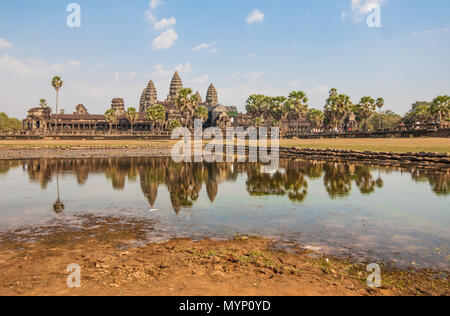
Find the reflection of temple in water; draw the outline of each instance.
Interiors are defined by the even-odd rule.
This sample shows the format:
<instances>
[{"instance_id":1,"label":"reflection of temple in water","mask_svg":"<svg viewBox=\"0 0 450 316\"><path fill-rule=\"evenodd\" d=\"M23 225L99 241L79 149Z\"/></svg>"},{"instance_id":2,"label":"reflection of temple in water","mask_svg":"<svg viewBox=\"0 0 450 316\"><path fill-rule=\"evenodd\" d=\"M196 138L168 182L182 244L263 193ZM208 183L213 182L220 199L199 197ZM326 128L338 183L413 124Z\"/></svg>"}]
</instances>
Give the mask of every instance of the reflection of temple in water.
<instances>
[{"instance_id":1,"label":"reflection of temple in water","mask_svg":"<svg viewBox=\"0 0 450 316\"><path fill-rule=\"evenodd\" d=\"M308 180L323 178L323 184L330 198L340 198L349 196L354 186L364 195L369 195L384 186L381 172L386 173L397 170L410 172L414 181L428 181L436 195L450 196L450 175L446 173L408 169L378 168L378 174L373 175L377 169L365 164L361 164L309 161L280 161L280 170L272 174L260 174L260 165L253 163L175 163L169 158L151 158L145 157L140 158L69 159L60 160L54 159L49 159L18 161L0 161L0 175L6 173L12 168L23 167L31 182L39 183L42 189L46 189L57 174L70 174L76 176L77 182L82 187L87 181L90 173L101 173L105 175L115 190L125 190L126 180L136 183L139 179L142 192L152 209L158 199L158 190L160 186L165 186L169 192L172 206L175 212L179 213L182 209L192 207L197 200L204 184L209 201L214 202L220 193L219 188L220 184L226 181L235 181L240 173L247 176L246 186L248 193L252 196L285 196L293 202L301 203L308 197Z\"/></svg>"}]
</instances>

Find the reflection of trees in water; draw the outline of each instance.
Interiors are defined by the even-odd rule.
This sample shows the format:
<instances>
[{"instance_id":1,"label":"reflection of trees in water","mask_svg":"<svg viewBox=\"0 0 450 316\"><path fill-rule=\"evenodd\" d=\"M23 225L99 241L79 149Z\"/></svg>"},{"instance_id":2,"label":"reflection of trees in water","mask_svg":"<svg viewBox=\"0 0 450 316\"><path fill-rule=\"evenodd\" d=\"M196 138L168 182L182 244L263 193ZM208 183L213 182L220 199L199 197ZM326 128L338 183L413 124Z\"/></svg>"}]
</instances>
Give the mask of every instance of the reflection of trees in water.
<instances>
[{"instance_id":1,"label":"reflection of trees in water","mask_svg":"<svg viewBox=\"0 0 450 316\"><path fill-rule=\"evenodd\" d=\"M303 202L308 194L308 184L307 179L317 179L322 177L325 188L331 198L345 197L351 194L353 180L361 193L365 195L370 195L378 188L383 188L383 180L381 176L381 169L384 174L397 170L392 168L379 168L377 177L372 175L373 168L364 164L340 163L332 163L316 161L293 161L284 160L280 161L280 170L272 174L260 174L261 165L254 163L175 163L169 158L156 158L144 157L139 158L70 159L63 160L49 159L19 161L0 161L0 173L6 173L12 168L22 165L28 175L31 182L38 182L44 190L56 174L75 174L78 185L84 185L88 180L89 173L104 173L107 178L111 180L112 186L115 190L124 190L126 181L135 182L139 178L142 191L150 206L154 206L158 196L158 189L162 184L167 187L174 210L179 213L182 208L192 207L197 200L204 184L209 201L214 202L219 193L219 185L225 181L235 181L239 174L247 174L246 188L251 196L286 196L293 202ZM425 172L411 169L412 176L415 181L428 181L436 194L443 195L449 195L450 178L448 174L429 171Z\"/></svg>"},{"instance_id":2,"label":"reflection of trees in water","mask_svg":"<svg viewBox=\"0 0 450 316\"><path fill-rule=\"evenodd\" d=\"M324 184L327 192L332 199L339 197L344 197L349 195L351 191L351 173L350 166L342 164L334 163L327 163L324 167Z\"/></svg>"},{"instance_id":3,"label":"reflection of trees in water","mask_svg":"<svg viewBox=\"0 0 450 316\"><path fill-rule=\"evenodd\" d=\"M356 184L363 195L369 195L375 191L376 183L370 171L370 169L368 165L357 165L355 169Z\"/></svg>"},{"instance_id":4,"label":"reflection of trees in water","mask_svg":"<svg viewBox=\"0 0 450 316\"><path fill-rule=\"evenodd\" d=\"M429 182L434 193L440 196L446 196L450 195L450 173L441 173L430 171L416 170L412 170L412 176L413 180L417 182Z\"/></svg>"},{"instance_id":5,"label":"reflection of trees in water","mask_svg":"<svg viewBox=\"0 0 450 316\"><path fill-rule=\"evenodd\" d=\"M253 196L262 196L271 195L282 196L287 195L290 200L294 202L303 202L308 194L308 185L305 176L306 171L312 166L309 162L301 161L291 161L287 162L282 162L280 167L284 169L284 172L277 171L273 174L264 174L260 173L260 164L253 164L248 168L247 173L248 179L246 184L248 193Z\"/></svg>"},{"instance_id":6,"label":"reflection of trees in water","mask_svg":"<svg viewBox=\"0 0 450 316\"><path fill-rule=\"evenodd\" d=\"M15 168L21 165L21 162L19 161L13 160L11 161L0 161L0 175L8 173L11 168Z\"/></svg>"}]
</instances>

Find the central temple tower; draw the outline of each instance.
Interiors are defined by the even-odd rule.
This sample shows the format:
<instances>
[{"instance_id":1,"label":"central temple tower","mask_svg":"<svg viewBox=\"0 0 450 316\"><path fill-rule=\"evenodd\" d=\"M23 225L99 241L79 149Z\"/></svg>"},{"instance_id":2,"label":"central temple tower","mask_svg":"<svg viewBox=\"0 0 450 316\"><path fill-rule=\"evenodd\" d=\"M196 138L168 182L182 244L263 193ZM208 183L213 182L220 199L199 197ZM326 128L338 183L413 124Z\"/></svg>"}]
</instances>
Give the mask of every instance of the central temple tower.
<instances>
[{"instance_id":1,"label":"central temple tower","mask_svg":"<svg viewBox=\"0 0 450 316\"><path fill-rule=\"evenodd\" d=\"M169 92L167 99L168 102L173 102L177 96L178 95L178 91L183 88L183 84L181 79L178 73L178 71L176 71L172 79Z\"/></svg>"}]
</instances>

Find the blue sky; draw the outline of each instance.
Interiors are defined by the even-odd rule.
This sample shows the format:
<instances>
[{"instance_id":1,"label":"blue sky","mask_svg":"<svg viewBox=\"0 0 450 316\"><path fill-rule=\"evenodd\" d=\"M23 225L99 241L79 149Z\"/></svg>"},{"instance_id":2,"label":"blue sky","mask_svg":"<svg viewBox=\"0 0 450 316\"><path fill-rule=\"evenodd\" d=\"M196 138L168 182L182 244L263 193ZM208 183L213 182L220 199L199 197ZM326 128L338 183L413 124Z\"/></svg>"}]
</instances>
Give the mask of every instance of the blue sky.
<instances>
[{"instance_id":1,"label":"blue sky","mask_svg":"<svg viewBox=\"0 0 450 316\"><path fill-rule=\"evenodd\" d=\"M386 98L386 108L404 114L415 100L430 100L439 94L450 94L450 0L336 0L332 1L294 0L157 0L109 1L97 0L59 1L53 0L6 0L0 2L0 81L1 100L0 109L12 116L24 117L28 108L37 105L40 98L46 98L53 107L55 96L49 84L52 75L62 75L65 84L61 92L62 109L71 114L77 104L83 103L91 113L104 113L113 97L124 97L127 106L138 106L140 94L150 79L154 79L160 100L165 99L174 69L179 70L185 85L199 91L204 97L208 85L213 82L218 90L220 102L244 110L246 97L251 94L286 95L292 90L302 90L308 93L311 107L323 108L329 89L334 87L351 96L355 103L364 95ZM81 28L69 28L66 23L67 16L66 7L73 1L81 6ZM369 28L365 20L370 13L367 9L369 3L379 3L381 8L381 28Z\"/></svg>"}]
</instances>

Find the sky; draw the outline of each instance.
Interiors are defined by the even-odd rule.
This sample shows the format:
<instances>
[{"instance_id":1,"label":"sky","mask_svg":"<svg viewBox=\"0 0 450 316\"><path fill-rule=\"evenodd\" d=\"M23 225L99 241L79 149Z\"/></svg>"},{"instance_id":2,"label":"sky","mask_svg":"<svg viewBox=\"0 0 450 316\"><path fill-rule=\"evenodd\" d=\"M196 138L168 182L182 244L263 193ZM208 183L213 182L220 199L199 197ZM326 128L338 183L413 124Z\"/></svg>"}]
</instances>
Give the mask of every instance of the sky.
<instances>
[{"instance_id":1,"label":"sky","mask_svg":"<svg viewBox=\"0 0 450 316\"><path fill-rule=\"evenodd\" d=\"M104 113L114 97L124 98L127 107L139 107L140 95L150 79L154 80L160 100L166 100L173 71L178 70L185 85L199 91L204 98L209 84L214 82L221 103L245 111L245 102L249 95L259 93L275 96L289 94L293 89L307 92L310 107L323 109L330 88L334 87L346 94L356 103L364 96L381 97L385 98L387 108L404 115L416 100L430 101L436 96L450 93L450 0L335 0L331 1L303 0L132 0L80 0L76 1L54 0L2 0L0 6L0 111L14 117L24 118L28 109L39 104L41 98L47 99L50 107L55 106L55 93L50 84L53 75L60 75L65 82L60 94L60 107L72 114L77 104L84 104L90 113ZM372 4L379 4L380 27L371 27L366 18L375 16L378 11ZM66 10L72 2L80 7L80 27L72 27L78 20L73 18L77 10Z\"/></svg>"}]
</instances>

